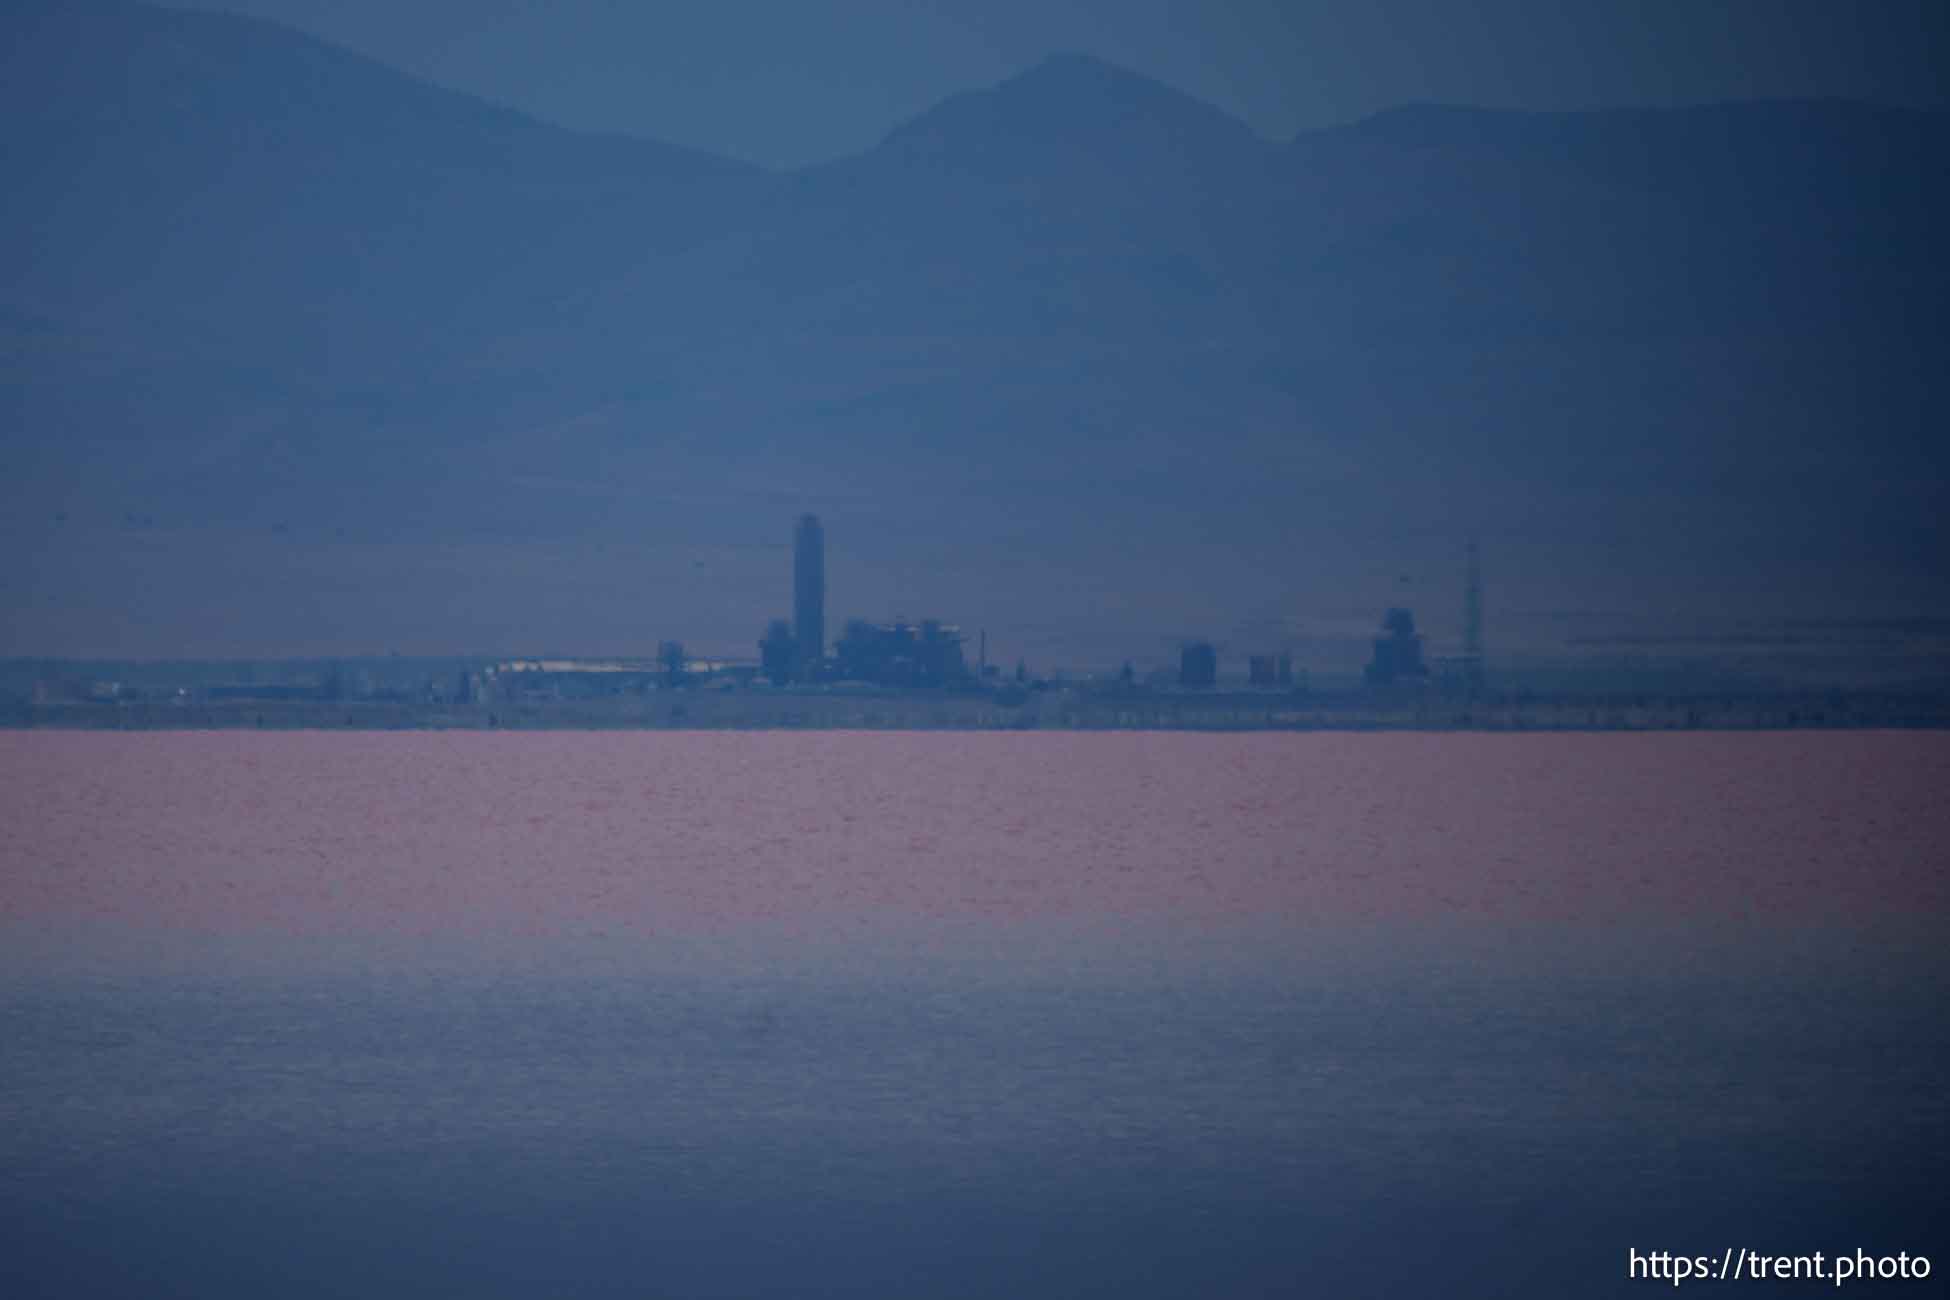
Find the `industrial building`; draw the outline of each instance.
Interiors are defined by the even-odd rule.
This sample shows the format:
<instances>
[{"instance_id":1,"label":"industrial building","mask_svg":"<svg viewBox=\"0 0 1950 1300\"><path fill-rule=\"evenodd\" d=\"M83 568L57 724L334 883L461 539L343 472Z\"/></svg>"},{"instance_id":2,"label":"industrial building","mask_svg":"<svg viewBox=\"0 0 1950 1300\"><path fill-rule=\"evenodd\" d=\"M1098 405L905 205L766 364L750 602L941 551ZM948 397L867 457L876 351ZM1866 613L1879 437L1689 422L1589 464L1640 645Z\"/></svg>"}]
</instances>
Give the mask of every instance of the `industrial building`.
<instances>
[{"instance_id":1,"label":"industrial building","mask_svg":"<svg viewBox=\"0 0 1950 1300\"><path fill-rule=\"evenodd\" d=\"M1373 641L1373 655L1364 672L1366 682L1373 686L1426 683L1431 675L1423 654L1423 638L1416 630L1412 612L1403 608L1391 608L1384 618L1382 634Z\"/></svg>"},{"instance_id":2,"label":"industrial building","mask_svg":"<svg viewBox=\"0 0 1950 1300\"><path fill-rule=\"evenodd\" d=\"M825 538L820 516L808 512L798 517L793 536L792 616L770 620L758 642L759 665L745 671L747 680L759 674L774 684L864 683L892 687L945 687L986 681L986 639L979 671L966 662L961 632L940 620L847 621L836 642L827 641ZM1434 675L1411 611L1399 607L1388 609L1363 675L1370 687L1428 684ZM1472 693L1481 692L1483 680L1481 581L1474 542L1469 547L1462 656L1444 663L1446 681L1453 674ZM1245 665L1248 688L1289 692L1304 688L1291 652L1248 654ZM1208 640L1182 642L1176 682L1181 689L1208 690L1219 686L1218 646ZM1127 688L1135 685L1136 673L1127 670L1120 679ZM675 672L664 675L668 685L681 680ZM1158 674L1159 684L1171 680L1166 669Z\"/></svg>"},{"instance_id":3,"label":"industrial building","mask_svg":"<svg viewBox=\"0 0 1950 1300\"><path fill-rule=\"evenodd\" d=\"M890 686L943 687L976 681L964 658L964 637L957 628L932 619L911 623L904 620L878 624L856 619L848 622L829 659L825 631L826 590L823 525L814 513L800 516L794 534L793 619L772 619L758 645L762 674L773 683L859 682Z\"/></svg>"},{"instance_id":4,"label":"industrial building","mask_svg":"<svg viewBox=\"0 0 1950 1300\"><path fill-rule=\"evenodd\" d=\"M963 684L974 680L965 662L963 647L965 639L958 629L932 619L913 624L902 621L877 625L862 620L850 620L834 650L838 675L843 680L894 686L937 687Z\"/></svg>"},{"instance_id":5,"label":"industrial building","mask_svg":"<svg viewBox=\"0 0 1950 1300\"><path fill-rule=\"evenodd\" d=\"M1182 647L1180 661L1179 686L1189 688L1203 688L1216 686L1217 677L1217 650L1211 643L1200 641Z\"/></svg>"}]
</instances>

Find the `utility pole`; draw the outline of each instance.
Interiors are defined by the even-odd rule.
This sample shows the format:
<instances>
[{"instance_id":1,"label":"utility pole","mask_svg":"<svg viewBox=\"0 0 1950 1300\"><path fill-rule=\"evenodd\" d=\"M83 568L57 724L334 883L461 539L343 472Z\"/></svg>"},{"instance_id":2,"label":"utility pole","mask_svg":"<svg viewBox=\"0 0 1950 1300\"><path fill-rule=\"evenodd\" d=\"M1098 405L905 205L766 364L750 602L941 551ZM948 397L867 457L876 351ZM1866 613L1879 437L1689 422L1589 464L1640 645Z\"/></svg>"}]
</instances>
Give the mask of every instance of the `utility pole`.
<instances>
[{"instance_id":1,"label":"utility pole","mask_svg":"<svg viewBox=\"0 0 1950 1300\"><path fill-rule=\"evenodd\" d=\"M1485 676L1482 631L1482 598L1479 553L1476 541L1472 539L1467 546L1467 573L1465 599L1463 663L1465 683L1469 693L1474 696L1483 689Z\"/></svg>"}]
</instances>

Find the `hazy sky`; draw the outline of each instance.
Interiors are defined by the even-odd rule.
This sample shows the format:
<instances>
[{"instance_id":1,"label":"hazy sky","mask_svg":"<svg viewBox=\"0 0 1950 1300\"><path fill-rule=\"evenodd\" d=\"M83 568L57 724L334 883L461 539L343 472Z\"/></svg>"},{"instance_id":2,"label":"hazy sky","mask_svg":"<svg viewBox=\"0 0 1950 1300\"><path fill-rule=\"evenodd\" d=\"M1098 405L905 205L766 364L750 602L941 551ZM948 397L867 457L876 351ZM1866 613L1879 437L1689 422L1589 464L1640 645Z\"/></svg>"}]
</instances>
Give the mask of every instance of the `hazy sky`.
<instances>
[{"instance_id":1,"label":"hazy sky","mask_svg":"<svg viewBox=\"0 0 1950 1300\"><path fill-rule=\"evenodd\" d=\"M713 0L205 0L184 6L247 13L285 22L450 87L469 91L567 125L643 135L784 167L864 149L897 123L956 91L993 83L1058 50L1082 50L1149 74L1226 108L1275 138L1415 100L1550 109L1774 97L1838 96L1942 107L1950 58L1950 7L1941 0Z\"/></svg>"}]
</instances>

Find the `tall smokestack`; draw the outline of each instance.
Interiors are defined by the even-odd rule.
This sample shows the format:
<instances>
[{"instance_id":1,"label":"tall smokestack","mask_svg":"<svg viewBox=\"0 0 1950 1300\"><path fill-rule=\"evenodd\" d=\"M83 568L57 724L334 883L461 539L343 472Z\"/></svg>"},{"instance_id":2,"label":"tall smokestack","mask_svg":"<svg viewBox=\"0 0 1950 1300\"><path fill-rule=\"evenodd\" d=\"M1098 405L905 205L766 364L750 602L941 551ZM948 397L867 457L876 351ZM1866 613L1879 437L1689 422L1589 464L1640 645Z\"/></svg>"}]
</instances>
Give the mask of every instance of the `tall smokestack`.
<instances>
[{"instance_id":1,"label":"tall smokestack","mask_svg":"<svg viewBox=\"0 0 1950 1300\"><path fill-rule=\"evenodd\" d=\"M824 615L825 585L823 528L817 516L809 513L799 519L795 535L794 590L794 641L797 658L803 671L814 666L824 657Z\"/></svg>"}]
</instances>

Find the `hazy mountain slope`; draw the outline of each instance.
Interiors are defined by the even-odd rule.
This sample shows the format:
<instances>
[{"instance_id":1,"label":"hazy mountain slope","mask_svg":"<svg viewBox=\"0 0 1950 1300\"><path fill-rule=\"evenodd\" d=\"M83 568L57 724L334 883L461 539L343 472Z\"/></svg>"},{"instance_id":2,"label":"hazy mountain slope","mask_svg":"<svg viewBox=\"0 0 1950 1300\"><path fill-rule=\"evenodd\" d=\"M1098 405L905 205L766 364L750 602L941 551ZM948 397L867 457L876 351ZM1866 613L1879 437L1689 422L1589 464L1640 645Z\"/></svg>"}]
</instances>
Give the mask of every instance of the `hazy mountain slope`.
<instances>
[{"instance_id":1,"label":"hazy mountain slope","mask_svg":"<svg viewBox=\"0 0 1950 1300\"><path fill-rule=\"evenodd\" d=\"M399 378L398 347L443 348L519 311L542 310L613 270L618 252L680 237L687 221L674 196L753 174L739 164L649 142L578 135L425 84L277 26L239 18L104 2L13 8L0 21L0 119L10 174L4 210L4 289L12 300L179 350L197 344L311 372L340 370L351 385Z\"/></svg>"},{"instance_id":2,"label":"hazy mountain slope","mask_svg":"<svg viewBox=\"0 0 1950 1300\"><path fill-rule=\"evenodd\" d=\"M8 8L0 17L0 137L10 174L0 210L0 329L9 381L0 397L16 491L42 515L122 525L129 518L267 528L298 513L356 533L410 526L423 536L443 531L423 487L475 438L484 409L520 418L575 410L605 388L573 365L574 347L552 356L520 345L524 332L548 330L596 282L713 227L764 175L744 165L650 142L574 134L415 80L270 23L89 0Z\"/></svg>"},{"instance_id":3,"label":"hazy mountain slope","mask_svg":"<svg viewBox=\"0 0 1950 1300\"><path fill-rule=\"evenodd\" d=\"M1415 107L1279 144L1166 87L1091 59L1061 55L991 89L953 96L857 158L784 176L653 144L575 135L445 92L267 24L106 3L9 11L0 126L13 179L0 212L0 396L17 564L0 589L13 651L290 649L531 645L620 649L664 634L735 648L783 597L774 543L797 508L828 512L839 613L941 612L1059 655L1139 654L1181 630L1286 635L1313 616L1357 632L1408 571L1447 574L1466 534L1485 538L1505 609L1632 609L1682 621L1709 610L1933 608L1946 598L1945 316L1950 134L1942 117L1842 104L1752 104L1679 111L1538 115ZM253 610L241 627L210 620L211 608Z\"/></svg>"},{"instance_id":4,"label":"hazy mountain slope","mask_svg":"<svg viewBox=\"0 0 1950 1300\"><path fill-rule=\"evenodd\" d=\"M952 100L864 156L793 179L760 232L727 238L695 263L694 291L725 313L724 348L693 340L723 383L713 400L727 437L755 427L817 446L936 458L944 475L1001 469L996 509L1098 490L1138 510L1233 496L1227 527L1265 516L1269 536L1315 524L1344 531L1507 534L1514 545L1625 543L1653 517L1683 516L1665 534L1703 551L1801 549L1931 573L1930 494L1943 488L1943 261L1930 232L1946 214L1941 118L1845 105L1788 104L1557 117L1415 109L1273 147L1211 122L1210 109L1089 61L1056 60L991 92ZM612 288L619 321L646 298L627 279Z\"/></svg>"}]
</instances>

